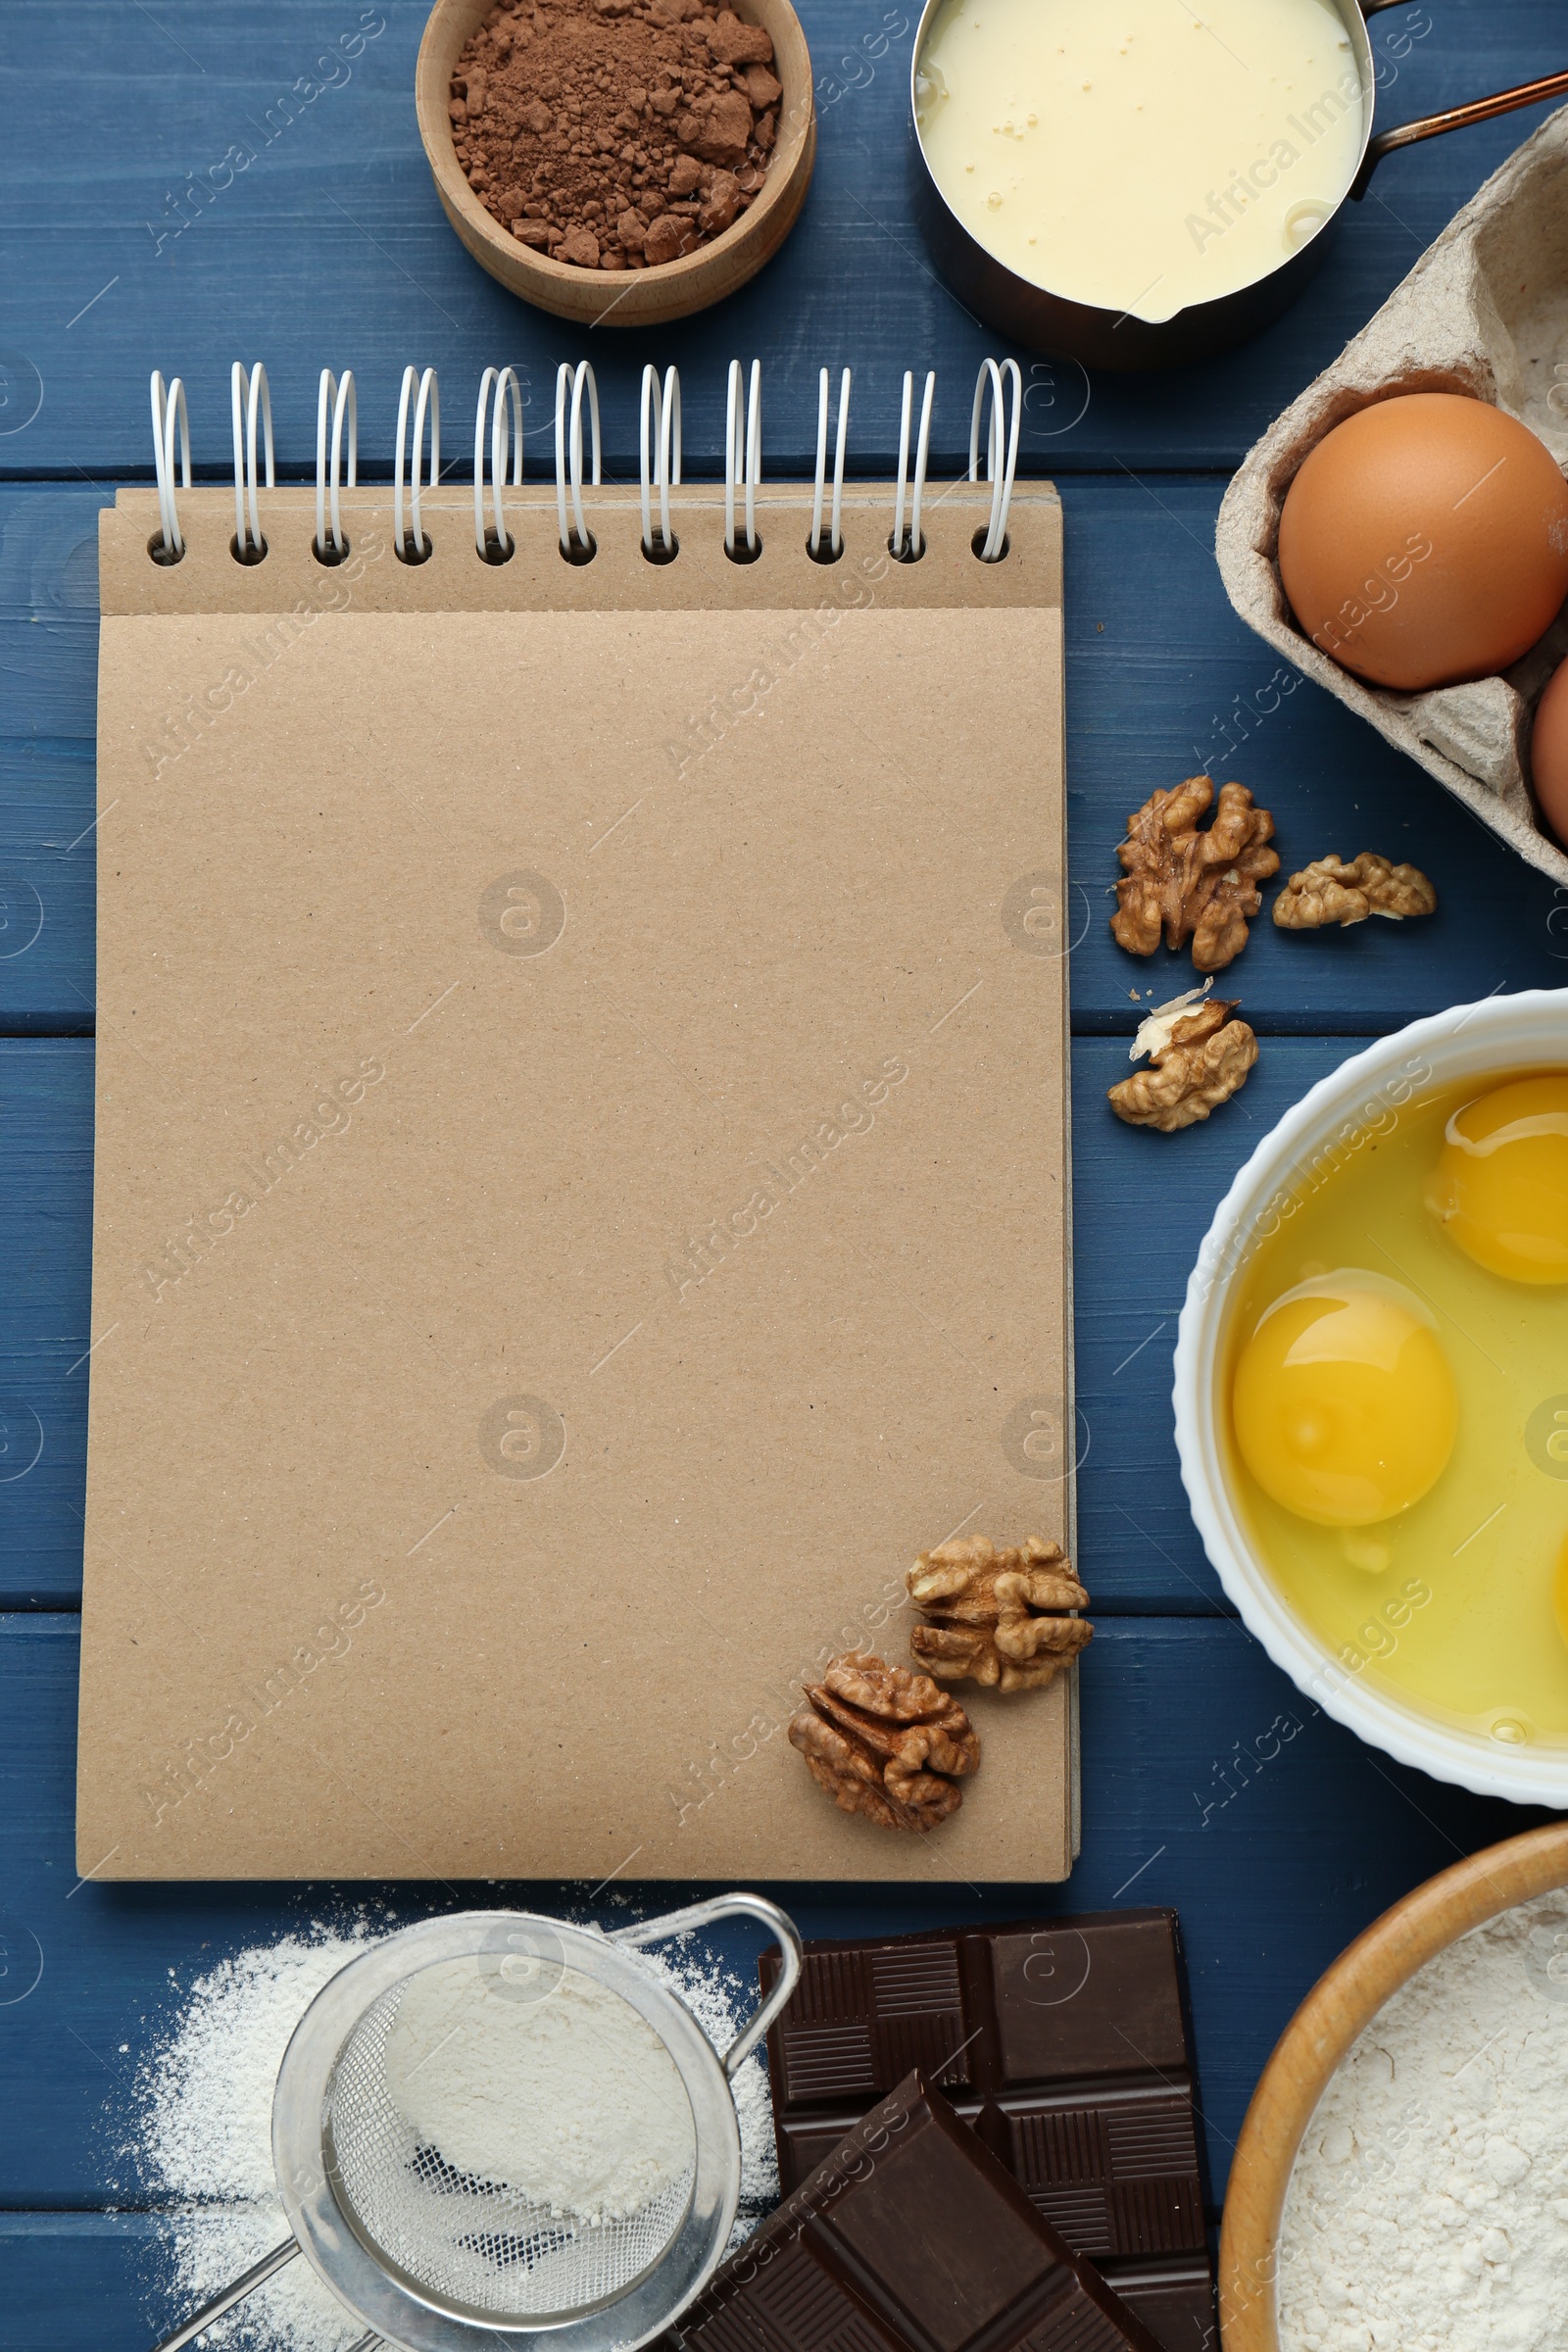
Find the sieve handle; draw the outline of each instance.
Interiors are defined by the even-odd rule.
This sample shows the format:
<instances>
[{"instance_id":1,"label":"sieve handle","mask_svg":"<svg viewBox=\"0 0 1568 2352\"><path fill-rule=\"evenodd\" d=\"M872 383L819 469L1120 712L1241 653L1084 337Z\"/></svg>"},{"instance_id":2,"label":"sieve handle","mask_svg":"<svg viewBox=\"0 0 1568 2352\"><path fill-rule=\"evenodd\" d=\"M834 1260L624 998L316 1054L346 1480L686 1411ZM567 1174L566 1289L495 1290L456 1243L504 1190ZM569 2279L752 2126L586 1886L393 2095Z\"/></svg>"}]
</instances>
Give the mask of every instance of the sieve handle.
<instances>
[{"instance_id":1,"label":"sieve handle","mask_svg":"<svg viewBox=\"0 0 1568 2352\"><path fill-rule=\"evenodd\" d=\"M725 1917L740 1915L752 1917L771 1932L780 1948L782 1963L778 1980L721 2059L726 2075L732 2076L760 2040L787 2002L799 1979L803 1961L803 1943L797 1927L784 1911L765 1898L740 1891L717 1896L656 1919L611 1932L610 1939L638 1947L673 1937Z\"/></svg>"},{"instance_id":2,"label":"sieve handle","mask_svg":"<svg viewBox=\"0 0 1568 2352\"><path fill-rule=\"evenodd\" d=\"M153 2352L179 2352L300 2252L298 2241L292 2237L273 2248L256 2264L157 2344Z\"/></svg>"},{"instance_id":3,"label":"sieve handle","mask_svg":"<svg viewBox=\"0 0 1568 2352\"><path fill-rule=\"evenodd\" d=\"M270 2251L261 2261L154 2347L154 2352L177 2352L241 2301L301 2250L297 2240L291 2239ZM374 2352L385 2341L375 2330L369 2330L349 2347L349 2352Z\"/></svg>"}]
</instances>

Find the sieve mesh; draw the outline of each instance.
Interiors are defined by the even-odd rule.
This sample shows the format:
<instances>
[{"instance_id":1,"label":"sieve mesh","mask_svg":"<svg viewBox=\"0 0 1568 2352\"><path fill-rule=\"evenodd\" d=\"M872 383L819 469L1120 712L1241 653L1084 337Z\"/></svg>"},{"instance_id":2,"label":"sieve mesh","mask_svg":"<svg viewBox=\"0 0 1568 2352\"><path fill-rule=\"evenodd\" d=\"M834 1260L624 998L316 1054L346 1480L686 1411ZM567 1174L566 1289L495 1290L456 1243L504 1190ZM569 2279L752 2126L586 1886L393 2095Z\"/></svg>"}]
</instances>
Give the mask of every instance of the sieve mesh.
<instances>
[{"instance_id":1,"label":"sieve mesh","mask_svg":"<svg viewBox=\"0 0 1568 2352\"><path fill-rule=\"evenodd\" d=\"M581 2312L620 2297L660 2258L685 2217L695 2179L695 2152L680 2178L642 2208L621 2220L595 2222L552 2213L506 2181L459 2170L406 2121L391 2099L386 2073L387 2043L408 1979L382 1994L366 2012L339 2052L328 2095L327 2148L344 2208L371 2253L442 2305L507 2320L536 2321Z\"/></svg>"}]
</instances>

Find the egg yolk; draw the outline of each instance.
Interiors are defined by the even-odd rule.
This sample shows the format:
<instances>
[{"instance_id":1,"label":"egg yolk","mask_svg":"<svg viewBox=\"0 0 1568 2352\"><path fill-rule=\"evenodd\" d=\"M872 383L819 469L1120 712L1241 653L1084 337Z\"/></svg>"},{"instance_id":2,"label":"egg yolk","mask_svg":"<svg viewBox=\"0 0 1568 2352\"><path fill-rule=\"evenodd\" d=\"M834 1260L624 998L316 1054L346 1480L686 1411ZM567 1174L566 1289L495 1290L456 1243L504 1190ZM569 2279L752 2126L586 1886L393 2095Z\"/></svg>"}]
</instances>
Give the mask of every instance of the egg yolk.
<instances>
[{"instance_id":1,"label":"egg yolk","mask_svg":"<svg viewBox=\"0 0 1568 2352\"><path fill-rule=\"evenodd\" d=\"M1568 1283L1568 1072L1514 1080L1477 1098L1451 1116L1445 1131L1445 1142L1428 1187L1427 1201L1450 1239L1480 1265L1510 1280L1539 1285Z\"/></svg>"},{"instance_id":2,"label":"egg yolk","mask_svg":"<svg viewBox=\"0 0 1568 2352\"><path fill-rule=\"evenodd\" d=\"M1564 1642L1568 1644L1568 1540L1565 1540L1559 1554L1553 1582L1553 1605L1557 1623Z\"/></svg>"},{"instance_id":3,"label":"egg yolk","mask_svg":"<svg viewBox=\"0 0 1568 2352\"><path fill-rule=\"evenodd\" d=\"M1372 1277L1350 1273L1316 1278L1288 1293L1267 1309L1238 1361L1233 1390L1233 1424L1244 1462L1264 1492L1290 1511L1320 1525L1361 1527L1405 1512L1431 1489L1448 1461L1457 1428L1457 1394L1446 1356L1419 1302Z\"/></svg>"}]
</instances>

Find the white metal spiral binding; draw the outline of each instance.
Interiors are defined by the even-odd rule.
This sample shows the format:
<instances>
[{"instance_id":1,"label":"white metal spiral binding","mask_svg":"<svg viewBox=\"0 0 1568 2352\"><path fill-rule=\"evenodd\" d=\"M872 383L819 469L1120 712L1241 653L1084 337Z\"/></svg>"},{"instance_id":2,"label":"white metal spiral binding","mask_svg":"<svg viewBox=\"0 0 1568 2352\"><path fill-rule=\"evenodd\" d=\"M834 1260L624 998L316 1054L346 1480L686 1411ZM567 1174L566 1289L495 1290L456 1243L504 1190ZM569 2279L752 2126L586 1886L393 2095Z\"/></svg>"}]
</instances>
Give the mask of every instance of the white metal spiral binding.
<instances>
[{"instance_id":1,"label":"white metal spiral binding","mask_svg":"<svg viewBox=\"0 0 1568 2352\"><path fill-rule=\"evenodd\" d=\"M760 552L756 527L756 493L760 481L761 446L760 404L760 362L752 360L749 394L743 405L743 372L740 361L729 363L726 425L725 551L736 558L735 510L737 490L744 490L745 542L749 557Z\"/></svg>"},{"instance_id":2,"label":"white metal spiral binding","mask_svg":"<svg viewBox=\"0 0 1568 2352\"><path fill-rule=\"evenodd\" d=\"M829 541L830 558L837 559L842 551L841 517L852 375L848 366L843 369L840 387ZM820 558L829 419L829 371L825 367L820 370L817 447L812 520L808 549L814 558Z\"/></svg>"},{"instance_id":3,"label":"white metal spiral binding","mask_svg":"<svg viewBox=\"0 0 1568 2352\"><path fill-rule=\"evenodd\" d=\"M514 368L508 367L501 370L487 367L481 379L475 420L473 486L475 546L482 561L506 561L515 548L505 524L502 494L510 466L512 486L520 487L523 480L523 430L520 386ZM494 403L490 420L490 476L493 547L488 544L484 517L484 450L487 418L493 391Z\"/></svg>"},{"instance_id":4,"label":"white metal spiral binding","mask_svg":"<svg viewBox=\"0 0 1568 2352\"><path fill-rule=\"evenodd\" d=\"M905 371L903 388L899 472L891 551L898 562L917 562L925 551L920 518L928 461L930 429L936 378L934 369L927 372L922 400L912 484L911 514L906 535L905 520L906 495L909 466L913 381L912 371Z\"/></svg>"},{"instance_id":5,"label":"white metal spiral binding","mask_svg":"<svg viewBox=\"0 0 1568 2352\"><path fill-rule=\"evenodd\" d=\"M569 560L591 557L595 546L587 527L582 502L583 472L582 400L586 388L591 419L592 484L597 487L601 481L601 438L599 406L594 368L588 362L580 362L574 370L567 363L560 363L557 379L555 436L560 550ZM572 513L569 523L567 512L568 471Z\"/></svg>"},{"instance_id":6,"label":"white metal spiral binding","mask_svg":"<svg viewBox=\"0 0 1568 2352\"><path fill-rule=\"evenodd\" d=\"M484 370L475 418L474 482L475 543L484 561L506 560L515 548L505 521L503 488L523 481L522 401L518 376L511 367ZM980 480L982 420L992 507L976 554L990 564L1004 556L1021 433L1022 386L1018 361L985 359L978 373L971 416L968 479ZM421 491L435 489L440 476L440 403L436 370L404 369L398 415L393 503L397 552L404 561L422 562L433 551L420 520ZM596 552L584 511L584 393L590 414L592 485L602 480L601 419L594 368L584 362L558 368L555 427L558 519L562 553L579 562ZM680 384L676 368L667 368L662 385L651 364L643 371L641 429L642 547L651 560L667 561L676 551L668 494L682 479ZM235 362L230 372L236 510L235 554L242 563L259 562L267 553L258 501L263 467L268 490L275 486L273 430L267 368ZM729 364L725 442L725 551L738 561L760 553L756 505L761 470L760 363L753 359L748 382L740 361ZM350 550L340 512L346 419L348 487L357 485L357 394L353 372L321 369L318 405L316 554L321 562L340 562ZM177 562L185 553L175 490L192 482L188 412L183 382L155 370L149 379L163 561ZM911 477L912 371L904 375L899 468L891 551L899 562L918 561L925 551L921 523L936 378L926 373ZM826 368L820 370L817 450L809 552L822 561L840 555L852 369L841 373L827 558L822 557L831 382ZM485 519L485 439L488 418L490 530ZM737 503L743 497L744 554L737 540ZM429 418L429 463L423 466L426 415ZM413 405L412 472L408 445Z\"/></svg>"},{"instance_id":7,"label":"white metal spiral binding","mask_svg":"<svg viewBox=\"0 0 1568 2352\"><path fill-rule=\"evenodd\" d=\"M662 393L657 370L652 364L644 365L641 398L641 490L643 553L653 561L668 561L677 551L670 524L669 490L681 482L681 408L678 370L672 366L666 369ZM652 529L652 490L657 487L660 497L660 529L657 544Z\"/></svg>"},{"instance_id":8,"label":"white metal spiral binding","mask_svg":"<svg viewBox=\"0 0 1568 2352\"><path fill-rule=\"evenodd\" d=\"M1010 358L1000 364L988 357L981 365L977 380L971 422L968 479L978 480L980 424L988 387L992 395L987 436L986 478L992 482L991 514L983 544L978 552L983 562L998 562L1005 550L1007 520L1015 476L1021 419L1022 398L1021 373L1017 361ZM1010 425L1004 429L1004 384L1010 381L1012 392Z\"/></svg>"},{"instance_id":9,"label":"white metal spiral binding","mask_svg":"<svg viewBox=\"0 0 1568 2352\"><path fill-rule=\"evenodd\" d=\"M425 486L434 492L440 473L440 409L437 370L427 367L420 375L409 365L403 374L398 416L394 483L395 551L402 561L423 562L432 551L432 544L423 534L420 518L421 470L426 412L429 416L429 468ZM413 431L413 464L410 487L412 533L405 533L404 493L410 403L417 385Z\"/></svg>"},{"instance_id":10,"label":"white metal spiral binding","mask_svg":"<svg viewBox=\"0 0 1568 2352\"><path fill-rule=\"evenodd\" d=\"M329 368L322 368L319 380L317 444L317 518L314 551L320 562L341 562L348 552L348 541L342 530L339 502L342 479L343 437L345 417L348 425L347 484L352 488L357 485L357 396L353 371L346 369L340 381ZM327 538L327 495L330 499L330 557ZM328 414L331 417L330 469L328 466Z\"/></svg>"},{"instance_id":11,"label":"white metal spiral binding","mask_svg":"<svg viewBox=\"0 0 1568 2352\"><path fill-rule=\"evenodd\" d=\"M165 562L179 561L185 550L178 518L175 491L175 440L177 423L184 489L191 488L191 457L187 406L182 380L176 376L167 389L161 371L153 370L150 385L156 471Z\"/></svg>"},{"instance_id":12,"label":"white metal spiral binding","mask_svg":"<svg viewBox=\"0 0 1568 2352\"><path fill-rule=\"evenodd\" d=\"M236 512L235 555L243 563L260 562L268 550L261 528L258 495L258 421L264 425L266 487L274 488L274 449L270 394L265 367L257 362L250 373L237 360L231 369L231 396Z\"/></svg>"}]
</instances>

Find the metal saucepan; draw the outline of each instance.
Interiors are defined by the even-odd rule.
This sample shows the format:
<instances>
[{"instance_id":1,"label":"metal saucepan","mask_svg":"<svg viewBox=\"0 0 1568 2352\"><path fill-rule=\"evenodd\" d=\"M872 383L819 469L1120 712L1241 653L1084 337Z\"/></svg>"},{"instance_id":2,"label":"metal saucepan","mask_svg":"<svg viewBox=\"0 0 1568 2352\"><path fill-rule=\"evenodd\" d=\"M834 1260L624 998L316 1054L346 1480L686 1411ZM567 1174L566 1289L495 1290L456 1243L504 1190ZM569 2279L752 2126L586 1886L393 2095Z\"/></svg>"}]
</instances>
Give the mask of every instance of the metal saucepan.
<instances>
[{"instance_id":1,"label":"metal saucepan","mask_svg":"<svg viewBox=\"0 0 1568 2352\"><path fill-rule=\"evenodd\" d=\"M968 308L1017 344L1100 368L1132 370L1177 366L1220 354L1270 324L1298 297L1323 259L1342 202L1306 243L1249 283L1215 300L1189 305L1164 320L1152 320L1068 299L1018 275L987 251L954 213L937 183L921 140L915 84L930 27L942 0L925 0L912 50L910 93L916 189L926 233L939 268ZM1334 0L1349 37L1364 98L1359 165L1347 195L1358 201L1381 158L1397 148L1568 92L1568 69L1373 135L1376 68L1365 19L1403 0Z\"/></svg>"}]
</instances>

